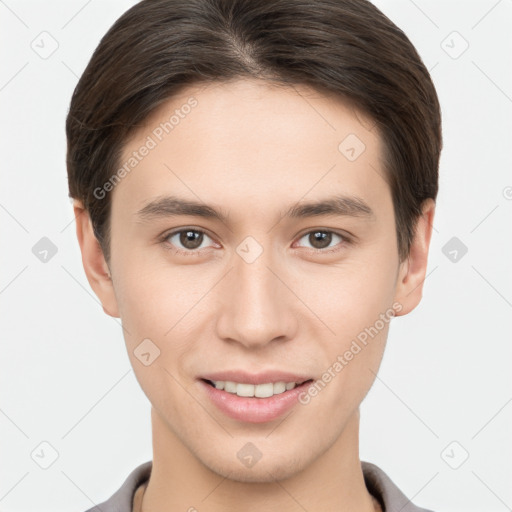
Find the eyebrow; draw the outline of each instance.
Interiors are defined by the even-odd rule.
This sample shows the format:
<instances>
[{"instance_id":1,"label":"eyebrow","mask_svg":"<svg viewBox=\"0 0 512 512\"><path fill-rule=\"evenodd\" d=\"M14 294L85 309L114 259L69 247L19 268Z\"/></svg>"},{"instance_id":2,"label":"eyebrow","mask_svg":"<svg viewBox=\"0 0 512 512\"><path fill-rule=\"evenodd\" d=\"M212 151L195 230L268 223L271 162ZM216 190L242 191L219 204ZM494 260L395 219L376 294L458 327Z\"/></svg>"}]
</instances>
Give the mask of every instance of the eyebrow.
<instances>
[{"instance_id":1,"label":"eyebrow","mask_svg":"<svg viewBox=\"0 0 512 512\"><path fill-rule=\"evenodd\" d=\"M360 217L371 219L375 219L375 213L364 200L356 196L336 195L324 199L298 203L291 207L284 213L283 217L296 218L306 218L325 215ZM141 221L148 221L153 219L185 215L219 220L223 223L227 223L228 216L219 209L200 202L184 199L174 196L161 196L148 203L135 214Z\"/></svg>"}]
</instances>

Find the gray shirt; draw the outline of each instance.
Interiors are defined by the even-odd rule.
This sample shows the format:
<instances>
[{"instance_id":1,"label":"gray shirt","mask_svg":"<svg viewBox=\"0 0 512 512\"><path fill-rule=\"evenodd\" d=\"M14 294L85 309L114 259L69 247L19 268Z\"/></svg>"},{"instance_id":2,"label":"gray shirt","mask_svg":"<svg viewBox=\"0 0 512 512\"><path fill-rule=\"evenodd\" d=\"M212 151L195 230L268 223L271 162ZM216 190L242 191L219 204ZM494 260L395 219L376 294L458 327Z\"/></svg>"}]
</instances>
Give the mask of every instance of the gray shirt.
<instances>
[{"instance_id":1,"label":"gray shirt","mask_svg":"<svg viewBox=\"0 0 512 512\"><path fill-rule=\"evenodd\" d=\"M432 512L432 511L415 506L399 489L387 475L377 466L368 462L361 461L366 486L369 492L380 502L383 512ZM86 512L132 512L133 499L135 492L140 485L149 480L152 466L152 461L148 461L138 466L131 472L122 485L110 498L94 507L87 510Z\"/></svg>"}]
</instances>

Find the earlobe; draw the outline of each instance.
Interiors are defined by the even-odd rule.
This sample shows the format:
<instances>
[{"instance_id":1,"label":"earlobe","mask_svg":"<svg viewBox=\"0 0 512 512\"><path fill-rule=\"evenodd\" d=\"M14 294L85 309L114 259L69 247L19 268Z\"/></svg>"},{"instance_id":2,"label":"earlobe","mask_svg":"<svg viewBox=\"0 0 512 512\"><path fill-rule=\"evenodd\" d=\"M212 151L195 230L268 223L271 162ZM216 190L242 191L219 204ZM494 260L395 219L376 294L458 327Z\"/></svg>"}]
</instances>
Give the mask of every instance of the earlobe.
<instances>
[{"instance_id":1,"label":"earlobe","mask_svg":"<svg viewBox=\"0 0 512 512\"><path fill-rule=\"evenodd\" d=\"M81 202L75 199L73 205L76 224L76 232L82 256L82 262L86 276L91 287L101 302L104 312L109 315L115 317L119 317L118 307L110 271L99 243L94 233L91 220L88 212L83 206Z\"/></svg>"},{"instance_id":2,"label":"earlobe","mask_svg":"<svg viewBox=\"0 0 512 512\"><path fill-rule=\"evenodd\" d=\"M423 203L422 214L417 221L415 229L415 234L407 260L401 263L395 296L395 301L400 302L402 308L396 316L405 315L412 311L419 303L422 297L423 285L426 275L428 260L428 254L432 231L432 226L435 210L435 203L432 199L428 199Z\"/></svg>"}]
</instances>

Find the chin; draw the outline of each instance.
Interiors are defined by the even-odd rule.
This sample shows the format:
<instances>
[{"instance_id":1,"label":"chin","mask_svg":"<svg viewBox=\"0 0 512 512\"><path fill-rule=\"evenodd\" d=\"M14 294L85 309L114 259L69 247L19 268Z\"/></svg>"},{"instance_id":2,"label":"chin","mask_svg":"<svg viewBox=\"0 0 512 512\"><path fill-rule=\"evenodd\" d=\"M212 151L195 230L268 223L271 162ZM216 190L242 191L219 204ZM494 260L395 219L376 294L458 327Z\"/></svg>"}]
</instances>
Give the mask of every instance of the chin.
<instances>
[{"instance_id":1,"label":"chin","mask_svg":"<svg viewBox=\"0 0 512 512\"><path fill-rule=\"evenodd\" d=\"M241 483L272 483L276 481L286 480L302 470L305 462L297 460L296 456L292 456L286 461L282 456L277 458L274 454L264 460L265 455L255 464L251 467L244 467L242 463L237 459L224 460L220 458L216 460L208 461L202 460L202 463L215 473L224 478Z\"/></svg>"}]
</instances>

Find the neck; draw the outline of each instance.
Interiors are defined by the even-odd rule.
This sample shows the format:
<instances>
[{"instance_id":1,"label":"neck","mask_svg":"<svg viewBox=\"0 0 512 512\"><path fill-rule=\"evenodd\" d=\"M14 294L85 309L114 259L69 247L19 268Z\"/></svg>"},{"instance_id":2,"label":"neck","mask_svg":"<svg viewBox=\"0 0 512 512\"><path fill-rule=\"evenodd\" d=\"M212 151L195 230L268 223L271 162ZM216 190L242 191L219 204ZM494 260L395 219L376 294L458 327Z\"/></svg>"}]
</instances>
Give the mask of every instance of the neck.
<instances>
[{"instance_id":1,"label":"neck","mask_svg":"<svg viewBox=\"0 0 512 512\"><path fill-rule=\"evenodd\" d=\"M254 512L263 510L285 512L318 512L327 510L369 512L374 512L375 504L365 485L358 452L359 411L355 413L331 447L304 469L285 479L251 483L232 480L211 470L182 443L157 412L152 407L153 461L151 476L143 497L142 511L161 512L172 510L220 512L239 510Z\"/></svg>"}]
</instances>

